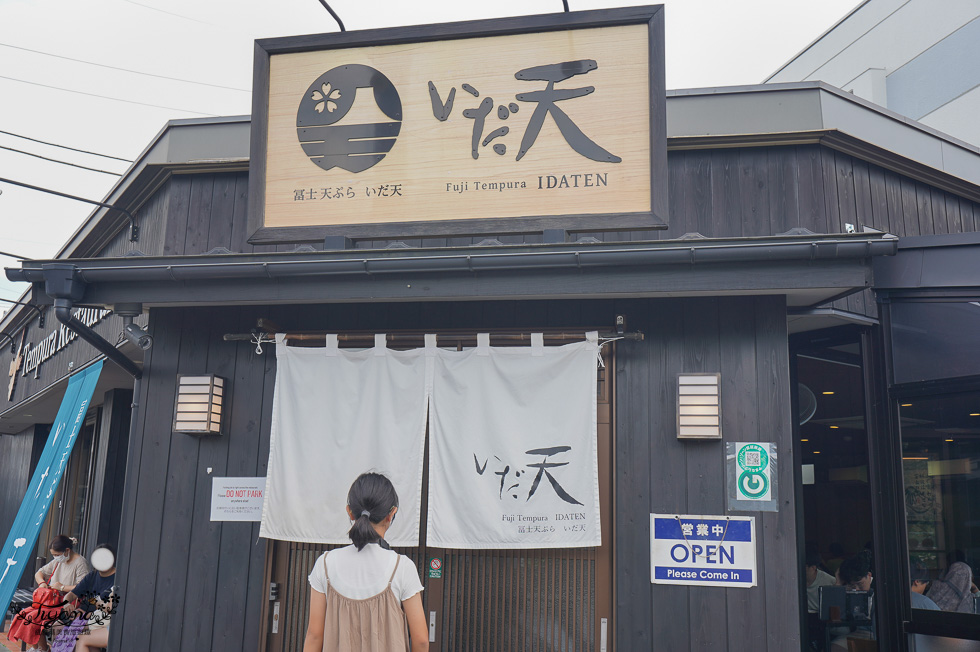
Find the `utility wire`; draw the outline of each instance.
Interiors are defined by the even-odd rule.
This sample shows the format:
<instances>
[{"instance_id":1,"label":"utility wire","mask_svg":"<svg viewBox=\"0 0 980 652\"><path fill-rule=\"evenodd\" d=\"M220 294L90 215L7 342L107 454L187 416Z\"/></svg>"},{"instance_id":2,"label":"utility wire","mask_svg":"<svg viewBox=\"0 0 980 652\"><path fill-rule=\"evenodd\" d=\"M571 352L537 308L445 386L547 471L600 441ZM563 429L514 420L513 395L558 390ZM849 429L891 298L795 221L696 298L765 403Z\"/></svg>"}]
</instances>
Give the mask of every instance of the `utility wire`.
<instances>
[{"instance_id":1,"label":"utility wire","mask_svg":"<svg viewBox=\"0 0 980 652\"><path fill-rule=\"evenodd\" d=\"M129 69L70 57L13 45L5 43L0 43L1 46L47 56L89 65L135 74L175 81L243 92L252 92L248 89L246 89L184 79Z\"/></svg>"},{"instance_id":2,"label":"utility wire","mask_svg":"<svg viewBox=\"0 0 980 652\"><path fill-rule=\"evenodd\" d=\"M213 26L213 23L209 23L198 19L193 18L180 14L163 10L155 7L131 0L124 0L125 2L148 9L193 22Z\"/></svg>"},{"instance_id":3,"label":"utility wire","mask_svg":"<svg viewBox=\"0 0 980 652\"><path fill-rule=\"evenodd\" d=\"M122 158L70 147L33 138L11 132L0 130L0 134L8 135L38 143L72 151L83 153L116 160L128 163L132 163L132 160Z\"/></svg>"},{"instance_id":4,"label":"utility wire","mask_svg":"<svg viewBox=\"0 0 980 652\"><path fill-rule=\"evenodd\" d=\"M0 79L4 79L70 93L78 94L132 104L176 111L211 117L218 117L214 114L201 112L181 108L141 102L137 101L91 93L49 85L39 83L6 76L0 75Z\"/></svg>"},{"instance_id":5,"label":"utility wire","mask_svg":"<svg viewBox=\"0 0 980 652\"><path fill-rule=\"evenodd\" d=\"M30 156L44 160L91 171L116 176L121 176L121 173L111 172L65 161L44 156L30 152L0 145L0 149L18 153Z\"/></svg>"},{"instance_id":6,"label":"utility wire","mask_svg":"<svg viewBox=\"0 0 980 652\"><path fill-rule=\"evenodd\" d=\"M7 252L0 251L0 256L4 256L24 261L30 261L34 259Z\"/></svg>"}]
</instances>

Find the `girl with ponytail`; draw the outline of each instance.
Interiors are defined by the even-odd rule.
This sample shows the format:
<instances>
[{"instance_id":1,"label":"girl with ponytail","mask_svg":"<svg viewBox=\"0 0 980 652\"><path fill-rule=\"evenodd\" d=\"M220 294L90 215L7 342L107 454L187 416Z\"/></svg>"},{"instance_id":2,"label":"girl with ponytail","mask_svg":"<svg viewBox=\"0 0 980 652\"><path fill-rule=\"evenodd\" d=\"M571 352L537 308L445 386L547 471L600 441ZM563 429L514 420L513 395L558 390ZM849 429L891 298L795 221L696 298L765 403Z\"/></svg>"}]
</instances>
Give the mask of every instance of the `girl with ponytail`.
<instances>
[{"instance_id":1,"label":"girl with ponytail","mask_svg":"<svg viewBox=\"0 0 980 652\"><path fill-rule=\"evenodd\" d=\"M347 496L347 512L352 521L348 535L353 545L327 552L320 556L308 578L311 586L310 617L303 652L416 652L428 650L428 631L421 599L422 587L417 569L410 559L391 550L384 538L398 510L398 496L389 479L380 473L364 473L354 481Z\"/></svg>"}]
</instances>

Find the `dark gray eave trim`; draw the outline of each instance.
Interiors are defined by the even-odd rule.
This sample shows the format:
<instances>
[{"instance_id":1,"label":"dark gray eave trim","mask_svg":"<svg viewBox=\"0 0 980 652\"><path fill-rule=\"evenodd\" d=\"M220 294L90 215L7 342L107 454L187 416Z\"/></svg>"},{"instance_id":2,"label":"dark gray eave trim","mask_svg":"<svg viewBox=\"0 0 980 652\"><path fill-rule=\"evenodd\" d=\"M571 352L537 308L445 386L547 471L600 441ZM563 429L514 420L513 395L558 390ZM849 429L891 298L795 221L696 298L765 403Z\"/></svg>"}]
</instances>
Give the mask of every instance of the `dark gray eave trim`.
<instances>
[{"instance_id":1,"label":"dark gray eave trim","mask_svg":"<svg viewBox=\"0 0 980 652\"><path fill-rule=\"evenodd\" d=\"M875 290L882 296L896 296L904 291L941 292L951 297L961 292L963 296L975 296L980 294L980 233L960 233L902 238L896 255L888 260L876 259L873 264L875 279Z\"/></svg>"},{"instance_id":2,"label":"dark gray eave trim","mask_svg":"<svg viewBox=\"0 0 980 652\"><path fill-rule=\"evenodd\" d=\"M81 303L92 305L137 299L145 305L170 305L314 301L318 297L305 295L319 287L321 301L426 300L493 298L647 296L681 296L687 293L781 293L785 291L832 288L839 294L870 286L870 259L896 253L897 238L888 234L852 234L840 236L810 235L730 240L698 239L642 243L541 245L513 247L467 248L463 250L361 250L337 252L304 252L74 260L77 278L88 286ZM38 283L44 280L44 266L52 261L25 261L20 269L7 269L7 278ZM411 286L420 279L441 285L434 291L431 285ZM663 278L672 277L675 287L663 287ZM34 297L43 302L43 288L38 287ZM780 274L792 268L797 271L792 277ZM343 285L344 296L330 294ZM379 292L382 281L391 285L384 292Z\"/></svg>"}]
</instances>

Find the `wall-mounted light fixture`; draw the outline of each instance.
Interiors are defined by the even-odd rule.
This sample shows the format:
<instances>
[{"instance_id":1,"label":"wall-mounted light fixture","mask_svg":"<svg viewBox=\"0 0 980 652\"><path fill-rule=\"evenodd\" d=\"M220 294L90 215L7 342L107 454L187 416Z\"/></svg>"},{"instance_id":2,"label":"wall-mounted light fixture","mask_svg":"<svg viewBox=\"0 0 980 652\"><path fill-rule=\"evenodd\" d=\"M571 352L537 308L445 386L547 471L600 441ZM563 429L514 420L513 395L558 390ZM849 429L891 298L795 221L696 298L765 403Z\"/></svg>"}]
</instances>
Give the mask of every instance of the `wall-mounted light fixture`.
<instances>
[{"instance_id":1,"label":"wall-mounted light fixture","mask_svg":"<svg viewBox=\"0 0 980 652\"><path fill-rule=\"evenodd\" d=\"M173 431L201 435L220 435L224 388L225 382L223 378L211 374L207 375L178 375Z\"/></svg>"},{"instance_id":2,"label":"wall-mounted light fixture","mask_svg":"<svg viewBox=\"0 0 980 652\"><path fill-rule=\"evenodd\" d=\"M678 396L677 429L679 439L721 439L720 410L720 373L703 373L699 374L678 374Z\"/></svg>"}]
</instances>

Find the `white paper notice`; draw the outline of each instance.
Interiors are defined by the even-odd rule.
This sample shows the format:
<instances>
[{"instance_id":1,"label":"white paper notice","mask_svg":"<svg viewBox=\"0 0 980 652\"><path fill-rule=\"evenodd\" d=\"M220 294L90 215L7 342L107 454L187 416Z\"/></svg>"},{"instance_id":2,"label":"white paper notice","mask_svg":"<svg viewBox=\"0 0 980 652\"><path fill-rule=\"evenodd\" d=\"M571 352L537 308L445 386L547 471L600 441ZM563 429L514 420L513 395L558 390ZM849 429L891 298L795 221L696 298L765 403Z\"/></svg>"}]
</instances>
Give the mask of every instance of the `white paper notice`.
<instances>
[{"instance_id":1,"label":"white paper notice","mask_svg":"<svg viewBox=\"0 0 980 652\"><path fill-rule=\"evenodd\" d=\"M213 477L212 485L210 521L261 521L266 481L266 477Z\"/></svg>"}]
</instances>

